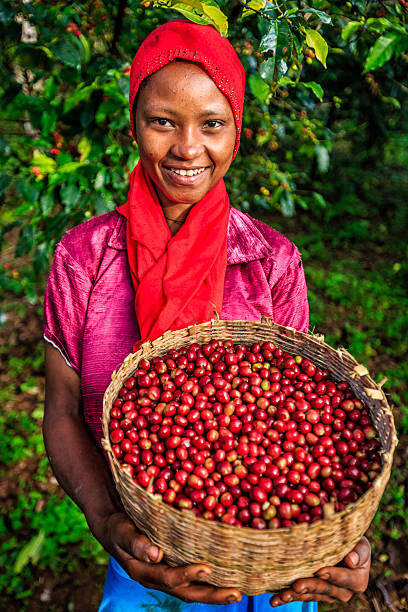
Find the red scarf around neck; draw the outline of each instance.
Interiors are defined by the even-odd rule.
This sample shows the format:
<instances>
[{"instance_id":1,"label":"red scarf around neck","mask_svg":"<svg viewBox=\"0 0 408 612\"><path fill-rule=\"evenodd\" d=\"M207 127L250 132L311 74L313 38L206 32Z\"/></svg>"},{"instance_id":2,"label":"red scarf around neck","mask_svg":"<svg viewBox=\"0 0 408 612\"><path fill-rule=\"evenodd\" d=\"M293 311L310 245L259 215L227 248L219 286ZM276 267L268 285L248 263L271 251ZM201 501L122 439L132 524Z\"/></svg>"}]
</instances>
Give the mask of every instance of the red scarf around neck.
<instances>
[{"instance_id":1,"label":"red scarf around neck","mask_svg":"<svg viewBox=\"0 0 408 612\"><path fill-rule=\"evenodd\" d=\"M227 234L230 206L224 183L221 179L202 199L191 208L185 223L172 238L151 180L139 162L132 173L128 201L116 210L127 218L127 248L132 280L136 292L135 309L142 341L155 339L168 330L177 330L201 320L211 319L215 310L221 313L226 268Z\"/></svg>"}]
</instances>

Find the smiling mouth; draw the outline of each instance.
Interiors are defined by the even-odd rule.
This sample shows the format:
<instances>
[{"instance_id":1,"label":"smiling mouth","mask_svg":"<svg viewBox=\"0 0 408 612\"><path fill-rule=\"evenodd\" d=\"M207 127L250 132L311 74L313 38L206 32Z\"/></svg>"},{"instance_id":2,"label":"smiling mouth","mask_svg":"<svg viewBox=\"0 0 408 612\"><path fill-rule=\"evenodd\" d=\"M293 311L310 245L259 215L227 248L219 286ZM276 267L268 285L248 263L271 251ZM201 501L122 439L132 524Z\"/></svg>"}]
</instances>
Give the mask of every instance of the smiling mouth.
<instances>
[{"instance_id":1,"label":"smiling mouth","mask_svg":"<svg viewBox=\"0 0 408 612\"><path fill-rule=\"evenodd\" d=\"M168 167L167 170L171 171L171 172L180 176L187 176L189 177L198 175L204 172L207 168L208 167L204 167L193 169L184 169Z\"/></svg>"}]
</instances>

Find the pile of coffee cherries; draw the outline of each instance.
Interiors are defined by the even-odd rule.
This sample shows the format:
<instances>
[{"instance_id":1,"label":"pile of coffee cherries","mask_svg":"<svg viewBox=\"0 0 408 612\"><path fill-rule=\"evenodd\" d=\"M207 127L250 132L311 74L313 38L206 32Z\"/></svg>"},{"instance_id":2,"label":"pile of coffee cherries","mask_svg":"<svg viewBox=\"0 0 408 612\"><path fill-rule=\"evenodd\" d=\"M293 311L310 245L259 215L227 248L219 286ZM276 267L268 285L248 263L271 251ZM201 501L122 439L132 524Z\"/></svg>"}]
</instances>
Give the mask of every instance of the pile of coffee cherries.
<instances>
[{"instance_id":1,"label":"pile of coffee cherries","mask_svg":"<svg viewBox=\"0 0 408 612\"><path fill-rule=\"evenodd\" d=\"M308 359L291 355L271 342L255 343L250 346L212 339L209 343L170 350L163 356L151 360L141 359L134 374L126 380L111 408L109 426L112 450L122 467L136 483L174 507L192 510L197 516L235 526L244 526L258 529L287 527L297 523L322 520L324 503L332 502L336 511L340 511L363 494L381 471L380 445L368 411L346 382L333 382L327 369L320 369Z\"/></svg>"}]
</instances>

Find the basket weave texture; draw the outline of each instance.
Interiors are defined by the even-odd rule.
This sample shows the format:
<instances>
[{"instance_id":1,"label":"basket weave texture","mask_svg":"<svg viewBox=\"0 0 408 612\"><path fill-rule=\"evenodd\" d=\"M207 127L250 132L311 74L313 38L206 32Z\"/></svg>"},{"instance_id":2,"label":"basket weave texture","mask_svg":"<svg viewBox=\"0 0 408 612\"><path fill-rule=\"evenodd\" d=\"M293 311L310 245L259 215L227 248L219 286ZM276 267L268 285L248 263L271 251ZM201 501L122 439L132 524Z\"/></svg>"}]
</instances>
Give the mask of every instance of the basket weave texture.
<instances>
[{"instance_id":1,"label":"basket weave texture","mask_svg":"<svg viewBox=\"0 0 408 612\"><path fill-rule=\"evenodd\" d=\"M311 576L321 567L336 564L352 549L370 525L390 475L393 455L397 442L393 416L382 389L370 377L367 369L361 365L344 349L335 350L325 343L322 336L307 334L275 324L272 319L265 317L259 322L214 320L165 334L157 340L143 344L137 352L128 355L117 372L112 373L112 381L105 393L103 412L104 447L107 452L116 486L127 514L148 538L163 549L168 565L181 565L203 562L213 568L209 583L219 586L236 587L248 595L272 592L289 585L297 579ZM356 395L368 408L381 444L382 470L370 489L341 512L335 513L332 504L325 504L323 520L309 524L305 523L274 530L263 530L225 525L221 523L198 518L191 511L176 509L162 502L159 496L149 493L138 485L122 469L113 454L109 437L109 412L125 380L132 375L142 357L148 359L164 355L171 347L176 349L196 343L205 343L214 338L241 344L270 341L293 355L303 355L321 368L327 368L335 381L346 380Z\"/></svg>"}]
</instances>

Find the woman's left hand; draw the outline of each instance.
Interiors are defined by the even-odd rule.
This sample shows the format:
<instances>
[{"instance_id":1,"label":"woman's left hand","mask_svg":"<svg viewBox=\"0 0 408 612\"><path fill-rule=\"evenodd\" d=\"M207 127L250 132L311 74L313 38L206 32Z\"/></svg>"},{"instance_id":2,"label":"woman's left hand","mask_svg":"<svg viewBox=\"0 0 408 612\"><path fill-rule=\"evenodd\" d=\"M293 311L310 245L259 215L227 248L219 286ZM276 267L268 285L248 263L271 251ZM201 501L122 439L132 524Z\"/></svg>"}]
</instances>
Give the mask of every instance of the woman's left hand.
<instances>
[{"instance_id":1,"label":"woman's left hand","mask_svg":"<svg viewBox=\"0 0 408 612\"><path fill-rule=\"evenodd\" d=\"M317 577L300 579L293 583L290 588L284 589L272 597L270 601L272 607L295 601L321 601L333 603L337 600L348 602L355 593L361 593L365 591L368 585L371 557L371 549L367 538L363 537L354 548L343 560L344 567L339 566L322 568L316 573Z\"/></svg>"}]
</instances>

